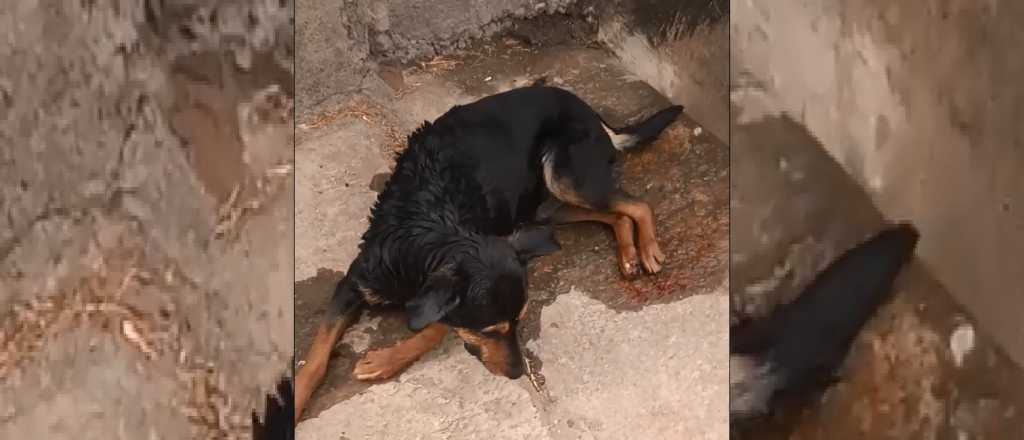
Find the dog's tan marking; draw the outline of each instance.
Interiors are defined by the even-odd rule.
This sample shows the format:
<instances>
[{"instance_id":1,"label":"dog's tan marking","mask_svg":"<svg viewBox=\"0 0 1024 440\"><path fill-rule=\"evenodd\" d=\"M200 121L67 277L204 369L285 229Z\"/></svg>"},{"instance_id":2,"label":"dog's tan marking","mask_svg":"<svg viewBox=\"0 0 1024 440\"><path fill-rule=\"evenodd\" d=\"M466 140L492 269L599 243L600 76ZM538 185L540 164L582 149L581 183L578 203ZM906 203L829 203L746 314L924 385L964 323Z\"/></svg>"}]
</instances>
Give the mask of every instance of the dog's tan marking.
<instances>
[{"instance_id":1,"label":"dog's tan marking","mask_svg":"<svg viewBox=\"0 0 1024 440\"><path fill-rule=\"evenodd\" d=\"M559 200L573 206L562 206L554 216L556 222L564 223L588 221L596 221L613 226L618 244L619 262L620 270L627 278L639 273L637 251L639 247L639 262L649 273L658 273L665 258L655 238L654 217L650 208L647 204L619 191L611 195L611 201L608 212L594 210L578 193L568 177L557 175L554 168L554 154L548 153L542 159L544 180L549 191ZM638 230L639 246L634 245L633 240L634 221Z\"/></svg>"},{"instance_id":2,"label":"dog's tan marking","mask_svg":"<svg viewBox=\"0 0 1024 440\"><path fill-rule=\"evenodd\" d=\"M656 239L653 213L648 204L619 192L612 199L610 206L612 211L628 216L636 222L638 233L640 260L646 270L651 273L658 273L662 268L661 263L665 261L665 255L660 249Z\"/></svg>"},{"instance_id":3,"label":"dog's tan marking","mask_svg":"<svg viewBox=\"0 0 1024 440\"><path fill-rule=\"evenodd\" d=\"M517 318L517 319L521 321L525 317L528 310L529 302L525 302L523 307L520 312Z\"/></svg>"},{"instance_id":4,"label":"dog's tan marking","mask_svg":"<svg viewBox=\"0 0 1024 440\"><path fill-rule=\"evenodd\" d=\"M578 206L589 207L589 204L578 194L569 178L556 175L554 167L554 155L550 153L544 155L542 159L543 175L546 187L558 200Z\"/></svg>"},{"instance_id":5,"label":"dog's tan marking","mask_svg":"<svg viewBox=\"0 0 1024 440\"><path fill-rule=\"evenodd\" d=\"M332 348L342 336L350 321L346 319L339 319L329 325L325 323L320 325L304 360L304 364L296 374L295 383L295 422L297 423L304 407L315 390L323 380Z\"/></svg>"},{"instance_id":6,"label":"dog's tan marking","mask_svg":"<svg viewBox=\"0 0 1024 440\"><path fill-rule=\"evenodd\" d=\"M466 343L480 350L480 360L488 370L493 374L503 376L507 376L507 370L509 357L509 353L504 344L499 340L486 337L476 331L460 328L454 328L457 335Z\"/></svg>"},{"instance_id":7,"label":"dog's tan marking","mask_svg":"<svg viewBox=\"0 0 1024 440\"><path fill-rule=\"evenodd\" d=\"M634 243L634 222L629 216L616 213L609 213L568 205L562 205L552 217L555 222L560 224L582 222L598 222L606 224L613 228L618 248L618 263L623 276L630 277L637 275L639 270L636 247Z\"/></svg>"},{"instance_id":8,"label":"dog's tan marking","mask_svg":"<svg viewBox=\"0 0 1024 440\"><path fill-rule=\"evenodd\" d=\"M439 345L448 331L448 327L439 323L433 323L411 337L392 346L367 352L357 363L352 374L357 380L384 380L392 377L409 366L422 356Z\"/></svg>"}]
</instances>

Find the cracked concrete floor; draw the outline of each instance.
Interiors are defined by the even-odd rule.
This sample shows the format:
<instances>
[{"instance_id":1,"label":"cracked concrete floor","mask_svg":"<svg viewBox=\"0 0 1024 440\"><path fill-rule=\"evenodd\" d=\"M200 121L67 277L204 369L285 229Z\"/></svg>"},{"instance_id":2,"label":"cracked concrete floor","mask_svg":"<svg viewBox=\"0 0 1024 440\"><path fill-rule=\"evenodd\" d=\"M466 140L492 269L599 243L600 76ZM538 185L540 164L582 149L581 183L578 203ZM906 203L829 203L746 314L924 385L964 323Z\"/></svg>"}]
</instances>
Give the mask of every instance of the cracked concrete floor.
<instances>
[{"instance_id":1,"label":"cracked concrete floor","mask_svg":"<svg viewBox=\"0 0 1024 440\"><path fill-rule=\"evenodd\" d=\"M64 2L62 8L46 2L22 2L0 9L0 197L0 438L81 439L250 438L250 416L289 365L292 348L292 302L287 294L292 285L291 121L289 61L277 57L290 40L261 39L268 47L251 42L287 26L292 9L287 2L253 11L254 2ZM230 40L235 51L221 51L220 37ZM259 26L233 26L245 19L259 21ZM217 15L226 32L208 19ZM239 53L252 64L235 64Z\"/></svg>"},{"instance_id":2,"label":"cracked concrete floor","mask_svg":"<svg viewBox=\"0 0 1024 440\"><path fill-rule=\"evenodd\" d=\"M522 330L527 354L542 386L538 392L525 377L515 382L492 376L450 339L394 380L370 385L348 379L354 361L369 348L386 345L408 335L399 314L389 310L367 312L338 345L324 386L319 389L296 432L299 439L374 439L379 438L518 439L727 438L728 154L723 144L685 117L669 129L662 140L645 150L626 156L622 169L624 188L650 201L656 214L660 239L670 258L663 273L629 282L620 279L615 263L611 232L594 225L574 225L558 229L563 251L538 260L531 269L531 308ZM543 76L581 95L615 125L668 104L662 96L624 70L615 59L602 50L570 45L536 49L511 47L496 39L432 67L391 72L386 93L349 100L299 124L297 145L296 348L307 348L312 330L340 272L354 256L375 193L367 186L375 174L389 171L390 155L409 131L451 107Z\"/></svg>"}]
</instances>

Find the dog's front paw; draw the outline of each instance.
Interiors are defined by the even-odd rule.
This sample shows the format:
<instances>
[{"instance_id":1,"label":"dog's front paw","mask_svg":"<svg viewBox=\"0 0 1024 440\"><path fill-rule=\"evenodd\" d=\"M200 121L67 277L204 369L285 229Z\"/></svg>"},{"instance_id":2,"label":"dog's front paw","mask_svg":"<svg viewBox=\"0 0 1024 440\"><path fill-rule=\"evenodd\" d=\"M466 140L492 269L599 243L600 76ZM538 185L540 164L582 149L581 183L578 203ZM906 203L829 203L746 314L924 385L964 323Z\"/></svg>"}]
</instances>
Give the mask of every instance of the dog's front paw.
<instances>
[{"instance_id":1,"label":"dog's front paw","mask_svg":"<svg viewBox=\"0 0 1024 440\"><path fill-rule=\"evenodd\" d=\"M364 381L384 380L392 377L408 366L409 362L393 348L385 348L367 352L357 363L352 373L353 378Z\"/></svg>"}]
</instances>

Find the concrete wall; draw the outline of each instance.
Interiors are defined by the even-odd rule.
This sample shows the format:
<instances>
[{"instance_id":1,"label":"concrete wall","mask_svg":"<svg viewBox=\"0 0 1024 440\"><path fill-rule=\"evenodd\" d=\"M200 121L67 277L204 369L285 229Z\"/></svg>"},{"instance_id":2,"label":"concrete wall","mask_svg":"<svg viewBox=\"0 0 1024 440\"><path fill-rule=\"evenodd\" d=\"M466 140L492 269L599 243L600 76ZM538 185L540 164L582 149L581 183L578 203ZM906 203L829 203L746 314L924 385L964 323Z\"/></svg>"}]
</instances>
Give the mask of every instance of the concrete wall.
<instances>
[{"instance_id":1,"label":"concrete wall","mask_svg":"<svg viewBox=\"0 0 1024 440\"><path fill-rule=\"evenodd\" d=\"M233 209L258 200L252 183L267 172L258 158L291 159L291 115L264 107L260 92L271 83L289 89L292 4L278 0L200 0L146 1L121 0L96 2L14 2L0 8L0 202L0 381L0 438L113 438L148 438L158 431L163 438L225 438L264 404L264 395L290 366L292 339L293 234L291 177L261 186L277 191L256 210L223 209L202 178L208 152L236 151L235 164L225 160L216 172L246 168ZM220 223L237 234L228 239L214 236ZM101 410L83 418L83 401ZM239 107L266 113L239 118ZM217 70L192 69L207 59Z\"/></svg>"},{"instance_id":2,"label":"concrete wall","mask_svg":"<svg viewBox=\"0 0 1024 440\"><path fill-rule=\"evenodd\" d=\"M298 0L296 37L299 63L297 67L297 111L301 119L323 104L354 93L386 93L386 88L376 74L378 63L406 63L463 48L474 39L489 36L507 28L517 20L545 14L570 13L573 19L591 21L600 29L599 40L612 49L635 75L674 101L687 106L687 113L724 140L728 138L728 52L727 1L718 0L708 3L681 3L671 0L618 0L612 1L578 0L442 0L393 0L387 1L349 0L341 2L322 0Z\"/></svg>"},{"instance_id":3,"label":"concrete wall","mask_svg":"<svg viewBox=\"0 0 1024 440\"><path fill-rule=\"evenodd\" d=\"M372 70L368 62L369 46L365 23L358 21L364 9L354 2L340 2L333 0L296 0L296 7L296 111L299 116L331 95L356 91L363 87L366 80Z\"/></svg>"},{"instance_id":4,"label":"concrete wall","mask_svg":"<svg viewBox=\"0 0 1024 440\"><path fill-rule=\"evenodd\" d=\"M785 113L805 125L854 178L867 188L885 216L916 221L924 235L918 253L937 277L1019 363L1024 361L1024 327L1018 323L1024 302L1019 259L1024 253L1024 131L1020 124L1024 99L1024 58L1017 55L1017 46L1024 41L1024 29L1018 25L1024 16L1024 4L1018 2L937 0L906 2L828 0L776 3L733 0L731 19L733 93L755 96L762 101L761 113ZM758 118L753 112L740 118Z\"/></svg>"},{"instance_id":5,"label":"concrete wall","mask_svg":"<svg viewBox=\"0 0 1024 440\"><path fill-rule=\"evenodd\" d=\"M373 88L378 79L373 74L377 60L404 62L432 56L463 47L473 39L492 34L504 28L512 19L565 11L575 0L364 0L298 0L296 36L299 63L297 67L298 112L303 115L330 97Z\"/></svg>"},{"instance_id":6,"label":"concrete wall","mask_svg":"<svg viewBox=\"0 0 1024 440\"><path fill-rule=\"evenodd\" d=\"M686 107L686 113L721 139L728 141L729 113L729 66L728 3L723 0L707 2L679 2L671 0L620 0L613 2L593 2L599 9L599 39L610 48L638 78L646 82L673 101Z\"/></svg>"}]
</instances>

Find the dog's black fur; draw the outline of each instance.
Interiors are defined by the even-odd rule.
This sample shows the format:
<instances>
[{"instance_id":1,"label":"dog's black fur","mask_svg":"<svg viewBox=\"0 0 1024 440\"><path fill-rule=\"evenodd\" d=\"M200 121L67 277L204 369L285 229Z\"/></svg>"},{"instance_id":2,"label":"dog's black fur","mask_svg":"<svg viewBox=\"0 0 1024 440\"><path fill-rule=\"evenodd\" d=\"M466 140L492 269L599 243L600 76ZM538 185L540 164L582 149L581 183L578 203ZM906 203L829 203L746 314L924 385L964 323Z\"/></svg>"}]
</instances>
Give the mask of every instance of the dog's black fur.
<instances>
[{"instance_id":1,"label":"dog's black fur","mask_svg":"<svg viewBox=\"0 0 1024 440\"><path fill-rule=\"evenodd\" d=\"M598 210L607 209L612 202L626 196L616 190L611 173L616 149L643 145L655 139L682 111L680 105L668 108L637 124L617 130L610 128L592 108L569 91L536 84L483 98L470 104L454 107L432 123L425 123L408 138L408 147L399 156L394 171L371 211L370 225L362 238L359 253L336 288L321 329L352 315L366 304L404 304L410 329L416 332L437 321L457 331L467 349L494 373L516 379L524 372L515 329L527 302L527 262L532 258L559 250L550 227L534 223L539 205L553 195L546 174L561 179L561 194L573 197L577 203ZM487 331L500 322L504 331ZM314 387L300 382L299 388Z\"/></svg>"},{"instance_id":2,"label":"dog's black fur","mask_svg":"<svg viewBox=\"0 0 1024 440\"><path fill-rule=\"evenodd\" d=\"M781 306L766 318L745 322L732 328L730 334L730 368L731 372L730 397L730 416L736 428L748 428L750 423L771 415L771 411L780 402L804 403L837 380L836 371L844 360L857 334L874 313L889 297L896 277L913 256L919 237L917 230L911 224L899 224L887 228L844 254L821 273L793 303Z\"/></svg>"}]
</instances>

